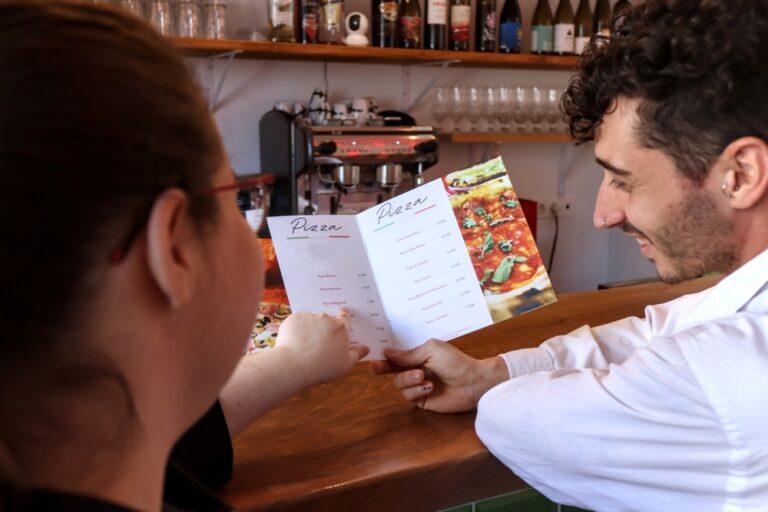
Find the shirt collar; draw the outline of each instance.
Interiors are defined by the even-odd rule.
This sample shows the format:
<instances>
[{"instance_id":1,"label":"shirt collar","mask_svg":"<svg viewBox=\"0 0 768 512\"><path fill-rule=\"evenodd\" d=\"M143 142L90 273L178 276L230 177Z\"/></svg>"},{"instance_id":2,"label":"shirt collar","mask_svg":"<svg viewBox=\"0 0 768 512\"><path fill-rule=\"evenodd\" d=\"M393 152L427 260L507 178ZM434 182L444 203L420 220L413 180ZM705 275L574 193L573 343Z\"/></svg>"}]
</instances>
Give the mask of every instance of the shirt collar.
<instances>
[{"instance_id":1,"label":"shirt collar","mask_svg":"<svg viewBox=\"0 0 768 512\"><path fill-rule=\"evenodd\" d=\"M686 325L694 324L730 315L737 312L749 302L765 285L768 280L768 249L761 253L721 280L718 284L711 288L701 302L692 309L686 316Z\"/></svg>"}]
</instances>

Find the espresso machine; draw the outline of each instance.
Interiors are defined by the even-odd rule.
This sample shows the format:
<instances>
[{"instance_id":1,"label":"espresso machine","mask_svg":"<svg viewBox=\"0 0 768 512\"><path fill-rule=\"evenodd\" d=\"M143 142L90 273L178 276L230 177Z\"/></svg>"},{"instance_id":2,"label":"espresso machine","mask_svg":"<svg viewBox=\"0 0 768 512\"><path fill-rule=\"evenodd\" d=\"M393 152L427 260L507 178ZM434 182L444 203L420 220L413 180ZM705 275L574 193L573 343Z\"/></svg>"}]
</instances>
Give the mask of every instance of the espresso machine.
<instances>
[{"instance_id":1,"label":"espresso machine","mask_svg":"<svg viewBox=\"0 0 768 512\"><path fill-rule=\"evenodd\" d=\"M275 176L269 215L355 214L423 183L423 172L438 161L438 144L435 131L432 127L414 126L332 126L312 125L301 118L280 110L273 110L263 115L260 121L260 147L262 172Z\"/></svg>"}]
</instances>

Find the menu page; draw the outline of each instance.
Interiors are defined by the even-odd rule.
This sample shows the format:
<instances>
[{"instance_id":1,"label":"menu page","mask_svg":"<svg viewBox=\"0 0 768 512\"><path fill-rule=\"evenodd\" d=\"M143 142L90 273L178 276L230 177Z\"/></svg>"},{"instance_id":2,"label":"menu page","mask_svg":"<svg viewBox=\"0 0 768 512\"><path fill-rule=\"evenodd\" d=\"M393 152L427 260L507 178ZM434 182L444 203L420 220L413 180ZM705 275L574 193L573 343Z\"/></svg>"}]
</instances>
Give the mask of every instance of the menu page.
<instances>
[{"instance_id":1,"label":"menu page","mask_svg":"<svg viewBox=\"0 0 768 512\"><path fill-rule=\"evenodd\" d=\"M354 216L332 215L275 217L267 219L292 310L336 314L342 306L351 311L350 335L353 342L367 345L371 350L368 359L381 359L386 345L401 349L412 348L431 338L448 340L524 313L557 300L518 198L500 158L495 159L455 172L404 193Z\"/></svg>"},{"instance_id":2,"label":"menu page","mask_svg":"<svg viewBox=\"0 0 768 512\"><path fill-rule=\"evenodd\" d=\"M493 323L476 278L474 269L442 183L438 180L404 193L356 216L359 228L366 245L369 260L396 344L397 348L412 348L431 338L449 340Z\"/></svg>"},{"instance_id":3,"label":"menu page","mask_svg":"<svg viewBox=\"0 0 768 512\"><path fill-rule=\"evenodd\" d=\"M367 359L383 359L382 348L392 342L392 334L378 292L355 217L339 215L318 215L314 216L299 216L269 217L268 221L273 243L278 257L287 294L293 312L303 311L336 315L342 306L350 311L349 333L351 342L366 345L371 349Z\"/></svg>"}]
</instances>

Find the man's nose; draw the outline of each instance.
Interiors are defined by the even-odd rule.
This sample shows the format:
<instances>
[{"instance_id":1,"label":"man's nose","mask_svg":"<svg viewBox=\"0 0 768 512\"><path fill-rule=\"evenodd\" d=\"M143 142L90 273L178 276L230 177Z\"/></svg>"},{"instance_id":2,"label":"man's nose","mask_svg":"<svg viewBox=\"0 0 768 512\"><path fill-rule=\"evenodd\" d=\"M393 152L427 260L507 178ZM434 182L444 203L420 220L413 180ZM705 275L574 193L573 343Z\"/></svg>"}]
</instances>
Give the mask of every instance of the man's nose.
<instances>
[{"instance_id":1,"label":"man's nose","mask_svg":"<svg viewBox=\"0 0 768 512\"><path fill-rule=\"evenodd\" d=\"M593 219L594 225L599 229L608 229L623 224L626 220L626 216L622 207L625 193L610 185L611 179L610 175L606 172L597 194Z\"/></svg>"}]
</instances>

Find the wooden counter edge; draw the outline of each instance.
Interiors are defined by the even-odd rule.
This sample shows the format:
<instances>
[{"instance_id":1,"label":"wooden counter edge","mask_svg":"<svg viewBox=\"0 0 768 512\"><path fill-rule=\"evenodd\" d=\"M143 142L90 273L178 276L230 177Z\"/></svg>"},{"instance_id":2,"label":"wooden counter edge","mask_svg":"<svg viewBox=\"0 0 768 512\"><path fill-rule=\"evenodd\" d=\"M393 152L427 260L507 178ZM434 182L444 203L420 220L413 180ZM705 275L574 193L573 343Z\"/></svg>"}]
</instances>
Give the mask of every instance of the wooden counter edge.
<instances>
[{"instance_id":1,"label":"wooden counter edge","mask_svg":"<svg viewBox=\"0 0 768 512\"><path fill-rule=\"evenodd\" d=\"M455 454L435 463L414 463L412 467L362 474L358 479L340 475L337 483L318 485L306 485L305 492L298 493L279 491L271 493L266 489L253 488L253 493L242 488L231 494L224 489L223 497L241 510L278 511L292 511L359 510L363 503L365 512L396 510L437 510L524 488L527 485L486 451L467 450L466 456L455 456L456 450L447 450ZM608 303L624 300L622 307L612 310L609 315L641 314L645 305L662 303L680 296L702 290L715 284L720 277L710 277L672 286L656 283L637 285L621 289L612 289L563 295L560 310L552 309L559 317L571 311L569 305L578 304L589 296L599 303ZM313 392L311 396L302 396L299 400L321 402L325 399ZM353 371L353 378L361 379L367 370L360 365ZM538 316L533 312L523 324L528 326ZM467 420L465 428L472 429L472 420ZM601 323L616 318L601 318ZM597 317L605 316L605 312L598 312ZM578 317L585 316L582 310ZM295 468L299 474L302 468Z\"/></svg>"}]
</instances>

